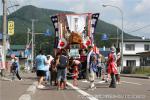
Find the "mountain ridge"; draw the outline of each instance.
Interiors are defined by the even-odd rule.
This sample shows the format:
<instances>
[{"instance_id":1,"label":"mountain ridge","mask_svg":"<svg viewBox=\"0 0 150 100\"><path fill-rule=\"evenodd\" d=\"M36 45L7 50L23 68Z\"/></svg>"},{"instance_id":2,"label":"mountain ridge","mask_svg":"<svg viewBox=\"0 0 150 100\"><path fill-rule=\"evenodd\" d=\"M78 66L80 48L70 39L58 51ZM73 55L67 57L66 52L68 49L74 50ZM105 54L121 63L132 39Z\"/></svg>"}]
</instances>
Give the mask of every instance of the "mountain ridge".
<instances>
[{"instance_id":1,"label":"mountain ridge","mask_svg":"<svg viewBox=\"0 0 150 100\"><path fill-rule=\"evenodd\" d=\"M15 35L10 37L11 41L11 44L26 44L27 34L27 28L31 28L31 19L38 19L37 23L36 21L35 24L35 32L38 33L42 33L46 31L46 29L50 29L53 34L54 32L54 30L53 25L50 19L50 16L60 13L76 13L74 12L68 11L64 11L51 9L39 8L31 5L27 5L8 15L8 20L14 20L15 22ZM99 47L104 45L106 41L101 41L101 37L103 33L106 33L110 38L114 37L112 38L116 37L117 27L114 25L109 23L102 20L98 20L97 26L95 32L95 37L94 35L95 41L96 43ZM43 35L40 35L36 36L36 39L40 41L36 41L36 44L39 44L41 42L46 42L48 41L52 43L54 42L54 38L53 36L49 37L47 37ZM139 38L139 37L128 34L124 32L124 38L130 38L128 39L135 38ZM110 46L111 40L109 40L107 44L107 46ZM0 23L2 26L2 15L0 19ZM117 28L119 29L118 33L121 34L121 29ZM2 32L2 27L0 27L0 32ZM52 47L51 48L52 50Z\"/></svg>"}]
</instances>

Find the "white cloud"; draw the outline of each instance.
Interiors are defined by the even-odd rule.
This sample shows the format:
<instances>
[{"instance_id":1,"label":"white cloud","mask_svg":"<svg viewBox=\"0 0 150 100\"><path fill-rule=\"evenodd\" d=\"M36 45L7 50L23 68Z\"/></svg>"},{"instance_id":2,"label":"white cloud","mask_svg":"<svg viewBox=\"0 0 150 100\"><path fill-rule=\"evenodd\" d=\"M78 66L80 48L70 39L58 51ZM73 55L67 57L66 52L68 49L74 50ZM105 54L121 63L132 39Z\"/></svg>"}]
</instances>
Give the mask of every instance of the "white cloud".
<instances>
[{"instance_id":1,"label":"white cloud","mask_svg":"<svg viewBox=\"0 0 150 100\"><path fill-rule=\"evenodd\" d=\"M2 13L3 7L2 9L3 5L2 7L2 1L0 1L0 15L2 15Z\"/></svg>"},{"instance_id":2,"label":"white cloud","mask_svg":"<svg viewBox=\"0 0 150 100\"><path fill-rule=\"evenodd\" d=\"M135 11L138 13L149 13L150 7L149 3L150 5L150 0L141 0L143 1L139 2L135 8Z\"/></svg>"},{"instance_id":3,"label":"white cloud","mask_svg":"<svg viewBox=\"0 0 150 100\"><path fill-rule=\"evenodd\" d=\"M76 5L75 5L68 10L73 11L75 11L80 13L85 11L84 6L85 5L81 3Z\"/></svg>"},{"instance_id":4,"label":"white cloud","mask_svg":"<svg viewBox=\"0 0 150 100\"><path fill-rule=\"evenodd\" d=\"M144 36L148 38L150 38L150 35L147 34L150 34L150 23L148 22L144 22L138 21L134 22L133 20L133 22L129 20L124 19L123 21L124 23L123 28L124 32L128 33L129 34L135 35L136 36L140 36L140 37ZM114 19L113 20L108 22L109 23L110 23L120 28L121 30L122 24L121 19L116 19L118 18ZM145 27L146 26L148 27ZM144 27L146 28L143 28ZM116 30L117 32L117 29Z\"/></svg>"},{"instance_id":5,"label":"white cloud","mask_svg":"<svg viewBox=\"0 0 150 100\"><path fill-rule=\"evenodd\" d=\"M124 5L124 0L102 0L101 2L102 6L104 4L109 5L113 5L118 7L122 9ZM113 9L111 7L107 9Z\"/></svg>"},{"instance_id":6,"label":"white cloud","mask_svg":"<svg viewBox=\"0 0 150 100\"><path fill-rule=\"evenodd\" d=\"M18 2L20 6L24 6L30 3L31 0L16 0L17 2L17 4Z\"/></svg>"},{"instance_id":7,"label":"white cloud","mask_svg":"<svg viewBox=\"0 0 150 100\"><path fill-rule=\"evenodd\" d=\"M150 38L150 35L147 34L150 34L150 23L143 22L139 21L135 22L128 21L124 21L124 31L128 33L129 34L135 35L138 36L142 36L140 37L144 36L148 38Z\"/></svg>"},{"instance_id":8,"label":"white cloud","mask_svg":"<svg viewBox=\"0 0 150 100\"><path fill-rule=\"evenodd\" d=\"M121 17L120 13L117 8L107 7L103 8L102 5L104 4L117 6L117 7L121 8L124 13L124 28L125 32L128 32L137 29L146 25L150 24L150 11L149 13L150 8L149 3L150 5L150 0L17 0L20 5L20 7L27 5L33 5L42 8L52 9L63 10L67 10L80 13L83 12L99 12L101 13L100 18L101 19L109 23L114 24L119 27L121 28ZM150 27L149 27L133 33L130 34L138 34L140 35L145 34L150 32ZM1 14L2 10L1 8L0 10L1 12L0 11ZM16 0L12 0L14 1ZM1 7L2 9L2 5Z\"/></svg>"}]
</instances>

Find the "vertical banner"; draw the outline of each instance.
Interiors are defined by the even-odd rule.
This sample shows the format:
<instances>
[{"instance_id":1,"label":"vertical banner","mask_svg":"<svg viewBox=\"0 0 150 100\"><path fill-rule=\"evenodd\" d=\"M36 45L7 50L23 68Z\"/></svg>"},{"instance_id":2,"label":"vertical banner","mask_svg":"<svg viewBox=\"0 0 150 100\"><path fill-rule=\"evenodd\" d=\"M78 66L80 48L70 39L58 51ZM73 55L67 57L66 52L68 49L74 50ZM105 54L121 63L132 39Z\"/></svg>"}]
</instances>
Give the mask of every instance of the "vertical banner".
<instances>
[{"instance_id":1,"label":"vertical banner","mask_svg":"<svg viewBox=\"0 0 150 100\"><path fill-rule=\"evenodd\" d=\"M58 26L59 28L58 23L58 16L52 16L51 19L52 22L55 30L55 36L58 37L59 36L58 32L59 32Z\"/></svg>"},{"instance_id":2,"label":"vertical banner","mask_svg":"<svg viewBox=\"0 0 150 100\"><path fill-rule=\"evenodd\" d=\"M96 14L92 14L91 23L91 35L92 45L94 45L94 35L93 37L97 23L99 17L99 13L94 13Z\"/></svg>"},{"instance_id":3,"label":"vertical banner","mask_svg":"<svg viewBox=\"0 0 150 100\"><path fill-rule=\"evenodd\" d=\"M8 21L8 35L14 35L14 21Z\"/></svg>"},{"instance_id":4,"label":"vertical banner","mask_svg":"<svg viewBox=\"0 0 150 100\"><path fill-rule=\"evenodd\" d=\"M59 31L58 26L59 28L58 23L58 16L56 15L57 16L52 16L51 19L52 22L55 30L55 35L54 48L57 48L59 41Z\"/></svg>"}]
</instances>

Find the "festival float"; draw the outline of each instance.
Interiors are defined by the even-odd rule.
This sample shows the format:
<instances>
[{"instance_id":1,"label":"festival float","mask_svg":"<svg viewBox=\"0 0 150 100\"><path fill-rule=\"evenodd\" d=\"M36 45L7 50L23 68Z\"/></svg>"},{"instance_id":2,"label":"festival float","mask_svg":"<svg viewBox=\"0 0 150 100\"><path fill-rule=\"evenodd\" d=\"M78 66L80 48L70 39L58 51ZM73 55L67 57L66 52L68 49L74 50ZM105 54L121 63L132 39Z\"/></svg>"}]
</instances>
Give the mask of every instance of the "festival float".
<instances>
[{"instance_id":1,"label":"festival float","mask_svg":"<svg viewBox=\"0 0 150 100\"><path fill-rule=\"evenodd\" d=\"M51 20L53 24L55 31L54 51L55 56L57 52L62 49L65 49L68 53L70 57L75 57L73 58L78 59L80 57L79 50L83 49L87 49L88 46L94 46L94 34L97 22L99 17L99 13L93 13L95 14L90 13L74 14L76 13L70 14L60 13L62 14L57 14L53 16L51 16Z\"/></svg>"}]
</instances>

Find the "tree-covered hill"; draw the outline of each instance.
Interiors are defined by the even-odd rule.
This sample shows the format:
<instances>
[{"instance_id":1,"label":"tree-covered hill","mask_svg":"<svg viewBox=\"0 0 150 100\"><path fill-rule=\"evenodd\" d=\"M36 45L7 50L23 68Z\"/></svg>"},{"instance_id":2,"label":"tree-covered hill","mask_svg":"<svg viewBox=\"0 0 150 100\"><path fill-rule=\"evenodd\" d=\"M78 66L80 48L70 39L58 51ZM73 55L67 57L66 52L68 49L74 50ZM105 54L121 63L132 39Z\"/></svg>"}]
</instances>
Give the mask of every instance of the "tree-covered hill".
<instances>
[{"instance_id":1,"label":"tree-covered hill","mask_svg":"<svg viewBox=\"0 0 150 100\"><path fill-rule=\"evenodd\" d=\"M27 38L27 28L31 28L31 19L36 19L39 21L35 22L35 32L38 33L42 33L46 31L46 29L50 29L54 34L54 29L52 23L50 19L50 16L55 14L62 13L74 13L72 12L64 11L49 9L38 8L34 6L30 5L29 5L21 8L9 15L8 16L8 20L14 20L15 22L15 35L10 37L11 43L12 44L26 44ZM105 22L101 20L99 20L97 24L95 36L95 41L98 46L102 46L105 44L106 46L110 46L111 44L111 40L107 41L106 45L105 42L101 41L101 35L104 33L108 34L109 38L116 37L117 28L116 26ZM44 47L49 51L51 51L53 46L54 40L53 35L49 37L47 37L43 35L36 35L36 40L35 38L37 50L38 49L40 48L40 46ZM133 36L129 34L124 33L124 38L138 38L140 37ZM0 18L0 32L2 32L2 15ZM119 33L121 33L121 31L119 28Z\"/></svg>"}]
</instances>

